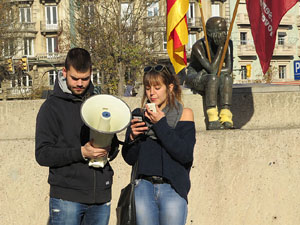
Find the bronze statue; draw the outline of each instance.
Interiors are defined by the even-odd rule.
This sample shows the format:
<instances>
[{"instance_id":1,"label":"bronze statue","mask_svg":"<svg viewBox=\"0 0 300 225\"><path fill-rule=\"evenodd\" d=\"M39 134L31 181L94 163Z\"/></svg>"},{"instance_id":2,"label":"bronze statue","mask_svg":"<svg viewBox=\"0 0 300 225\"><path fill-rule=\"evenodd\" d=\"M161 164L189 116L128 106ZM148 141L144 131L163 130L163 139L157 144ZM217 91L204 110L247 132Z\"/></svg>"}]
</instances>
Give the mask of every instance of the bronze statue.
<instances>
[{"instance_id":1,"label":"bronze statue","mask_svg":"<svg viewBox=\"0 0 300 225\"><path fill-rule=\"evenodd\" d=\"M232 103L232 82L233 52L233 48L232 41L230 40L219 78L217 74L227 35L227 28L225 19L220 17L211 17L206 24L208 42L211 58L211 62L209 61L207 51L205 44L205 39L198 40L192 47L191 59L188 68L186 80L186 86L190 88L194 93L198 93L202 95L204 99L204 103L208 118L208 123L207 130L228 129L233 128L232 114L230 110L230 107Z\"/></svg>"}]
</instances>

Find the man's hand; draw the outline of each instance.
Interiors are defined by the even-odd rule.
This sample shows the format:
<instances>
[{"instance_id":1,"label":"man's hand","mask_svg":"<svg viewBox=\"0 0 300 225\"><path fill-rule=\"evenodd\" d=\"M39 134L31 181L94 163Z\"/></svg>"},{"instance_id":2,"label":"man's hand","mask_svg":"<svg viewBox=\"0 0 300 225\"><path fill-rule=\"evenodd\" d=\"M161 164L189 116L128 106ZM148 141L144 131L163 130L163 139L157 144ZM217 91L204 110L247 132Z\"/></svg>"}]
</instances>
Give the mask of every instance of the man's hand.
<instances>
[{"instance_id":1,"label":"man's hand","mask_svg":"<svg viewBox=\"0 0 300 225\"><path fill-rule=\"evenodd\" d=\"M93 147L91 142L87 142L84 146L81 147L82 156L85 158L93 159L101 157L107 156L109 152L111 147L110 146L103 148L99 148Z\"/></svg>"}]
</instances>

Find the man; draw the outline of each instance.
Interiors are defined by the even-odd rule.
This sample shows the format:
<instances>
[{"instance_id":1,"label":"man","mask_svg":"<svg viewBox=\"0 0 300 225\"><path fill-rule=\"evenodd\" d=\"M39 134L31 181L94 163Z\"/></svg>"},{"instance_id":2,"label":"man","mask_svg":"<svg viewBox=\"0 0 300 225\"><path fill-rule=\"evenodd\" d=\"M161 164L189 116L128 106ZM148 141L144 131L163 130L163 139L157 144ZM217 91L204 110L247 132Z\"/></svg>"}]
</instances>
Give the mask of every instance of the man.
<instances>
[{"instance_id":1,"label":"man","mask_svg":"<svg viewBox=\"0 0 300 225\"><path fill-rule=\"evenodd\" d=\"M204 103L206 107L206 112L208 116L208 125L207 129L212 130L233 128L232 114L230 110L230 107L232 103L232 78L231 76L233 64L233 58L232 54L233 50L231 39L229 42L229 46L226 53L224 63L219 78L217 74L227 35L227 28L225 19L220 17L211 17L206 24L208 41L211 57L211 62L209 62L207 51L205 44L205 40L203 39L198 40L192 47L191 60L188 69L186 80L186 84L194 93L198 93L204 96ZM220 108L220 114L217 108L218 104ZM218 94L221 100L218 103Z\"/></svg>"},{"instance_id":2,"label":"man","mask_svg":"<svg viewBox=\"0 0 300 225\"><path fill-rule=\"evenodd\" d=\"M113 171L109 162L102 168L88 167L88 159L92 159L105 156L114 149L118 147L115 136L112 146L104 148L95 148L89 140L89 128L85 126L80 116L80 108L83 101L88 97L93 94L94 88L91 80L92 64L90 54L85 50L81 48L73 48L68 52L63 70L59 72L55 85L53 94L45 101L41 107L37 117L36 130L36 160L40 165L49 167L50 201L49 207L50 215L49 222L53 225L60 224L73 225L77 224L94 225L107 225L109 220L110 212L111 190Z\"/></svg>"}]
</instances>

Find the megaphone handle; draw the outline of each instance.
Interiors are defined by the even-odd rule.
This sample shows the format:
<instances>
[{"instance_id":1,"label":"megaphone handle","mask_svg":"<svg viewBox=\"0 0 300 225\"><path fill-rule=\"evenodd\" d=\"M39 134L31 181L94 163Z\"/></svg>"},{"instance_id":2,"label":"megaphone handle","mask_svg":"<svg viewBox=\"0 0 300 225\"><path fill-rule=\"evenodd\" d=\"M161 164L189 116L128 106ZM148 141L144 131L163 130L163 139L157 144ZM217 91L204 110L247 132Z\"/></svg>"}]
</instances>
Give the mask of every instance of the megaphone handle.
<instances>
[{"instance_id":1,"label":"megaphone handle","mask_svg":"<svg viewBox=\"0 0 300 225\"><path fill-rule=\"evenodd\" d=\"M111 150L113 151L109 152L113 154L109 154L109 161L111 161L115 159L120 151L119 149L114 149L116 150Z\"/></svg>"},{"instance_id":2,"label":"megaphone handle","mask_svg":"<svg viewBox=\"0 0 300 225\"><path fill-rule=\"evenodd\" d=\"M126 143L123 141L118 140L118 142L120 145L124 145Z\"/></svg>"}]
</instances>

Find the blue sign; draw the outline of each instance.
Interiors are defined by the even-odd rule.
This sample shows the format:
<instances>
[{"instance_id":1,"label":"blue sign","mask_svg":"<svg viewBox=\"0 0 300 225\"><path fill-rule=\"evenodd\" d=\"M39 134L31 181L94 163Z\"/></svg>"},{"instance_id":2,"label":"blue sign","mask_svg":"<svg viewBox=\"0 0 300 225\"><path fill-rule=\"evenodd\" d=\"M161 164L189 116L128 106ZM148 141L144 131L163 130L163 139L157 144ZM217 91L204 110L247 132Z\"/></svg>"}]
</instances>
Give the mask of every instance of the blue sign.
<instances>
[{"instance_id":1,"label":"blue sign","mask_svg":"<svg viewBox=\"0 0 300 225\"><path fill-rule=\"evenodd\" d=\"M296 80L300 80L300 60L296 61L294 61L294 79Z\"/></svg>"}]
</instances>

